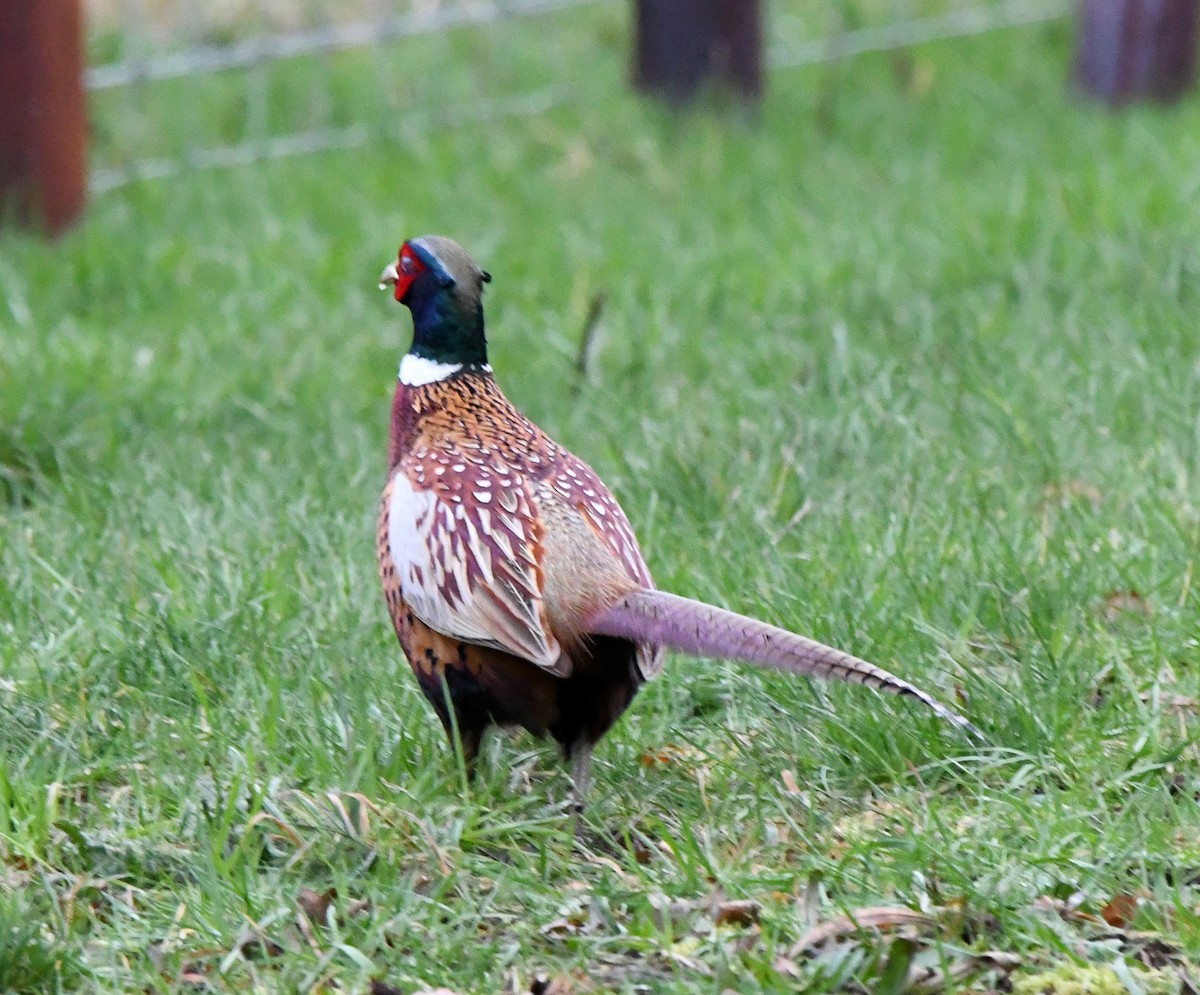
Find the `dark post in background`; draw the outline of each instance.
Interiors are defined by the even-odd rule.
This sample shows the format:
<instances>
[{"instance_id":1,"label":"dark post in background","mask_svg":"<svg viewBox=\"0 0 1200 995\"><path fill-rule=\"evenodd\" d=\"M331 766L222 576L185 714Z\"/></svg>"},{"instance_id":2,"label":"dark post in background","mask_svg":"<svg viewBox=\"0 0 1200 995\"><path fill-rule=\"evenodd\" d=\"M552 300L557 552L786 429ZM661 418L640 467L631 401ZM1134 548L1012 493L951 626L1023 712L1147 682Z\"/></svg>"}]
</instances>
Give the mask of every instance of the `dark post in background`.
<instances>
[{"instance_id":1,"label":"dark post in background","mask_svg":"<svg viewBox=\"0 0 1200 995\"><path fill-rule=\"evenodd\" d=\"M69 225L82 212L86 194L86 115L83 82L82 18L80 0L0 0L0 221L12 220L56 234Z\"/></svg>"},{"instance_id":2,"label":"dark post in background","mask_svg":"<svg viewBox=\"0 0 1200 995\"><path fill-rule=\"evenodd\" d=\"M636 0L634 83L637 88L664 98L673 103L683 103L693 98L707 82L732 90L747 101L758 101L763 91L763 21L761 0Z\"/></svg>"},{"instance_id":3,"label":"dark post in background","mask_svg":"<svg viewBox=\"0 0 1200 995\"><path fill-rule=\"evenodd\" d=\"M1148 99L1169 102L1179 98L1195 81L1199 0L1082 0L1078 14L1078 35L1074 74L1077 85L1086 93L1113 105Z\"/></svg>"}]
</instances>

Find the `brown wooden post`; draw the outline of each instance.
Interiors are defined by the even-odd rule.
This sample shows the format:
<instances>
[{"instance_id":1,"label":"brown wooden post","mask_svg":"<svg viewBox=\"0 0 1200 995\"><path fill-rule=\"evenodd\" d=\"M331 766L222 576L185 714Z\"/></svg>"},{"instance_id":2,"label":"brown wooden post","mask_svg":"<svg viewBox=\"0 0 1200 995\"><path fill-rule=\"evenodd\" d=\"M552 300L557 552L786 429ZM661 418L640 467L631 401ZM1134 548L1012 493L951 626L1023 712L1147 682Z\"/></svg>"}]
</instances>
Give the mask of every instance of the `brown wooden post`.
<instances>
[{"instance_id":1,"label":"brown wooden post","mask_svg":"<svg viewBox=\"0 0 1200 995\"><path fill-rule=\"evenodd\" d=\"M1082 0L1078 14L1078 35L1074 74L1078 86L1086 93L1114 105L1146 99L1168 102L1178 98L1194 83L1196 70L1197 29L1200 0Z\"/></svg>"},{"instance_id":2,"label":"brown wooden post","mask_svg":"<svg viewBox=\"0 0 1200 995\"><path fill-rule=\"evenodd\" d=\"M86 193L86 110L83 80L82 18L80 0L0 0L0 220L11 219L58 234L78 216L84 205Z\"/></svg>"},{"instance_id":3,"label":"brown wooden post","mask_svg":"<svg viewBox=\"0 0 1200 995\"><path fill-rule=\"evenodd\" d=\"M695 96L706 82L711 81L731 88L743 98L754 101L761 97L763 86L763 20L761 0L636 0L634 83L638 88L677 103L685 102Z\"/></svg>"}]
</instances>

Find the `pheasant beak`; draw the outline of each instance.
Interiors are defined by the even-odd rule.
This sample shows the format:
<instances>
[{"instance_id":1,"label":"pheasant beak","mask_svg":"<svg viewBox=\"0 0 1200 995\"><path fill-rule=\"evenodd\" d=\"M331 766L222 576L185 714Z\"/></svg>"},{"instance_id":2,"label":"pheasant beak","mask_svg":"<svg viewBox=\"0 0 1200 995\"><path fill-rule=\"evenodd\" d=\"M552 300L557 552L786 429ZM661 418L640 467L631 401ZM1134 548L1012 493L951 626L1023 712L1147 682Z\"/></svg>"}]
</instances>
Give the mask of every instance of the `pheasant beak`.
<instances>
[{"instance_id":1,"label":"pheasant beak","mask_svg":"<svg viewBox=\"0 0 1200 995\"><path fill-rule=\"evenodd\" d=\"M399 278L398 263L394 260L381 273L379 284L379 289L383 290L398 284Z\"/></svg>"}]
</instances>

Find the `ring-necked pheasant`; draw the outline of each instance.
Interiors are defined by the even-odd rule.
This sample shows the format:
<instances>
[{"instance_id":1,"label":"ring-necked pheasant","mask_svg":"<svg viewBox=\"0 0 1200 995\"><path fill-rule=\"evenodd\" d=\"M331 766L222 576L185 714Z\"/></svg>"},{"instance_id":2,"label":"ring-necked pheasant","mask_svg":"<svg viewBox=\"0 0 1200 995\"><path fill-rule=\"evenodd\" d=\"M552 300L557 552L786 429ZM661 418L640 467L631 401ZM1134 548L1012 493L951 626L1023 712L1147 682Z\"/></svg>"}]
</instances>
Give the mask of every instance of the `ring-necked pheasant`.
<instances>
[{"instance_id":1,"label":"ring-necked pheasant","mask_svg":"<svg viewBox=\"0 0 1200 995\"><path fill-rule=\"evenodd\" d=\"M629 523L613 496L589 466L545 435L510 403L494 381L486 350L481 288L490 279L454 241L437 235L407 240L380 279L413 314L413 346L401 361L391 417L389 471L378 518L377 549L385 597L402 650L450 737L457 735L469 768L489 725L516 725L556 739L572 762L577 806L586 792L592 749L629 705L640 685L660 671L663 647L698 655L735 659L795 673L848 681L920 700L944 720L971 730L966 720L913 685L865 661L773 626L703 603L656 590Z\"/></svg>"}]
</instances>

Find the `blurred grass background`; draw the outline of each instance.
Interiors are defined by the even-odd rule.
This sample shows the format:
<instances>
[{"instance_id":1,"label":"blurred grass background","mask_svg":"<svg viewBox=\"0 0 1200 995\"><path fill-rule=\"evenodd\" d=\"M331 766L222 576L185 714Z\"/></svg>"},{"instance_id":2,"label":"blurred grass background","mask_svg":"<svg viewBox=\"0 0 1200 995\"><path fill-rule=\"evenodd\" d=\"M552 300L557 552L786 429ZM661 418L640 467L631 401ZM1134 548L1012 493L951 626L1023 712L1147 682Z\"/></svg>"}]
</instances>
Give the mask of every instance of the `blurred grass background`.
<instances>
[{"instance_id":1,"label":"blurred grass background","mask_svg":"<svg viewBox=\"0 0 1200 995\"><path fill-rule=\"evenodd\" d=\"M538 969L604 992L888 991L887 963L940 970L942 990L1111 990L1178 991L1199 953L1196 599L1200 106L1106 113L1074 100L1065 85L1070 29L1062 22L772 74L758 115L713 101L677 117L627 91L627 9L600 3L528 20L265 67L267 130L370 124L357 147L126 184L95 197L85 223L54 244L6 230L0 237L0 867L0 987L15 991L386 990L526 991ZM959 703L994 743L982 752L895 700L676 658L600 748L588 831L574 844L561 811L569 780L552 750L522 737L498 737L468 792L389 632L374 574L373 529L395 365L407 344L408 318L374 284L402 238L432 230L456 237L496 276L487 298L493 366L510 397L554 436L592 463L625 504L661 586L767 618L862 654ZM97 163L185 153L197 133L233 143L246 134L244 85L233 74L94 95ZM935 921L915 944L884 934L838 938L813 956L791 949L814 922L881 904L926 910ZM604 302L587 377L573 374L589 307ZM546 90L553 107L516 115L487 109ZM726 898L756 902L755 925L720 920ZM1003 970L975 956L987 950L1012 957Z\"/></svg>"}]
</instances>

